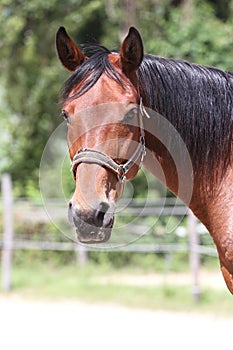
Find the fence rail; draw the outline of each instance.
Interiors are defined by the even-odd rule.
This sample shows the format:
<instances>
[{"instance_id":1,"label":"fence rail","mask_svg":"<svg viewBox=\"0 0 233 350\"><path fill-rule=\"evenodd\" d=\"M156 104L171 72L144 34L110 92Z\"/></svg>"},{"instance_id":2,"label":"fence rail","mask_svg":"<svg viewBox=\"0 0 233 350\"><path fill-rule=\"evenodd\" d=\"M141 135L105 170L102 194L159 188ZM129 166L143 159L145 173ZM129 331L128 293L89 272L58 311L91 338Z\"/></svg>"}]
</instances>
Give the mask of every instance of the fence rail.
<instances>
[{"instance_id":1,"label":"fence rail","mask_svg":"<svg viewBox=\"0 0 233 350\"><path fill-rule=\"evenodd\" d=\"M107 250L123 252L153 253L163 253L186 252L190 251L190 244L155 244L151 243L141 244L134 244L130 243L130 244L116 246L112 245L112 246L100 249L98 250ZM77 243L73 242L59 242L43 241L21 240L15 239L11 245L11 250L31 250L54 251L73 251L77 250ZM193 250L199 254L210 256L217 257L217 251L214 247L210 246L194 245ZM96 250L96 248L92 248L92 245L81 246L86 252ZM2 249L7 246L4 244L7 242L0 241L0 248Z\"/></svg>"}]
</instances>

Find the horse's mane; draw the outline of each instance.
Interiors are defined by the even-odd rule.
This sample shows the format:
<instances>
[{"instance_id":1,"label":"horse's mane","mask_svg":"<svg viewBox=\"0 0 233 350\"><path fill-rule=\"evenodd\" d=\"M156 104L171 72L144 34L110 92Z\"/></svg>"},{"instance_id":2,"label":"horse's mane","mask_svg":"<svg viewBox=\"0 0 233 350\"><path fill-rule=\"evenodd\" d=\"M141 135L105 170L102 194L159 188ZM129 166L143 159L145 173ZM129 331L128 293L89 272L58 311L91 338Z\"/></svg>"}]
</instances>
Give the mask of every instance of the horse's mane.
<instances>
[{"instance_id":1,"label":"horse's mane","mask_svg":"<svg viewBox=\"0 0 233 350\"><path fill-rule=\"evenodd\" d=\"M147 107L156 111L167 119L176 129L185 143L193 161L194 171L203 170L207 176L213 175L213 170L218 167L223 175L230 161L232 149L233 117L233 74L211 67L207 67L183 61L157 57L152 55L145 55L142 63L137 73L141 90L144 98L144 103ZM104 72L112 79L125 86L121 76L108 61L108 54L112 52L102 46L96 45L91 45L83 47L84 54L91 57L78 68L64 84L63 99L66 100L74 87L80 83L80 90L70 98L77 98L89 90Z\"/></svg>"},{"instance_id":2,"label":"horse's mane","mask_svg":"<svg viewBox=\"0 0 233 350\"><path fill-rule=\"evenodd\" d=\"M186 145L191 157L195 171L202 171L208 176L213 176L213 171L215 168L215 176L223 175L231 160L233 124L233 74L229 72L225 72L216 68L203 66L184 61L156 57L152 55L146 55L142 63L138 72L139 82L146 100L146 105L150 108L158 112L168 120L176 129ZM221 172L217 174L217 169Z\"/></svg>"}]
</instances>

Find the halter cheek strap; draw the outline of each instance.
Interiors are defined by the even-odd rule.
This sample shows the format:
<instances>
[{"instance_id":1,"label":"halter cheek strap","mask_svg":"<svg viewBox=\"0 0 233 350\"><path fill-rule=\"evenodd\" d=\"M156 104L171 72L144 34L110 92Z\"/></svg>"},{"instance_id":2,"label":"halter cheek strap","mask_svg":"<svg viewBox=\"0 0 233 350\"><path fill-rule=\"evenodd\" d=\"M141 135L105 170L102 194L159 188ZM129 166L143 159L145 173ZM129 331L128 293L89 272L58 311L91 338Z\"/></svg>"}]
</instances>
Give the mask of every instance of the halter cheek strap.
<instances>
[{"instance_id":1,"label":"halter cheek strap","mask_svg":"<svg viewBox=\"0 0 233 350\"><path fill-rule=\"evenodd\" d=\"M82 148L77 152L72 161L71 169L74 175L74 179L76 176L76 172L77 168L81 163L92 164L96 164L101 166L110 170L117 175L118 179L121 183L124 183L127 177L127 174L133 166L139 159L139 168L140 168L146 153L145 140L145 135L143 125L143 119L144 114L147 118L151 118L150 117L142 104L142 100L140 97L139 116L139 124L140 132L139 143L136 149L131 157L127 162L119 164L116 161L106 154L100 151L93 149L86 148Z\"/></svg>"}]
</instances>

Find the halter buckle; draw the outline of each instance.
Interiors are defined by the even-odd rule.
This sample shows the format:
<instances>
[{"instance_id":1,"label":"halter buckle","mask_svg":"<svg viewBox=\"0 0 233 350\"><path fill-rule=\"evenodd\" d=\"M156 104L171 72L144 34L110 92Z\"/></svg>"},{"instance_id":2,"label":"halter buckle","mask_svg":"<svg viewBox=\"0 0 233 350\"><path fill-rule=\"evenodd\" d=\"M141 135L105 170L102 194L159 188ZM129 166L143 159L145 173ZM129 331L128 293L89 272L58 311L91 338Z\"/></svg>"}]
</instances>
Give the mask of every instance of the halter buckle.
<instances>
[{"instance_id":1,"label":"halter buckle","mask_svg":"<svg viewBox=\"0 0 233 350\"><path fill-rule=\"evenodd\" d=\"M145 136L143 135L141 135L139 141L141 145L142 149L141 154L140 166L139 164L140 168L142 164L145 156L146 156L146 149L145 140Z\"/></svg>"},{"instance_id":2,"label":"halter buckle","mask_svg":"<svg viewBox=\"0 0 233 350\"><path fill-rule=\"evenodd\" d=\"M126 174L125 176L126 172L124 166L125 165L119 165L119 167L117 175L118 180L122 185L126 180Z\"/></svg>"}]
</instances>

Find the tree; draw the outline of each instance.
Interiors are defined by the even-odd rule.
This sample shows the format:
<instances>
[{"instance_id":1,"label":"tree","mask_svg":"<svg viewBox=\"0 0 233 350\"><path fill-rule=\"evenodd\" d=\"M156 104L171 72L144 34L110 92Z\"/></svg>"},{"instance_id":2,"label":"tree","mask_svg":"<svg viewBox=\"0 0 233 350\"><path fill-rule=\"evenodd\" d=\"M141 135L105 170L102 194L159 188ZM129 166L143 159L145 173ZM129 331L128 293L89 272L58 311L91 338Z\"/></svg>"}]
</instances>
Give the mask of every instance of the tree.
<instances>
[{"instance_id":1,"label":"tree","mask_svg":"<svg viewBox=\"0 0 233 350\"><path fill-rule=\"evenodd\" d=\"M90 32L95 33L95 39L98 40L102 33L102 17L103 5L101 1L83 2L78 8L72 0L66 2L41 0L27 2L15 0L1 1L0 9L1 53L0 66L3 73L2 81L4 88L8 114L5 123L9 131L10 137L5 155L8 159L6 170L11 172L14 181L18 186L19 194L25 195L28 180L37 183L38 177L38 170L43 149L50 134L60 121L59 116L59 100L58 96L61 85L67 75L60 67L56 55L54 43L55 34L59 26L69 24L69 30L81 42L86 40L87 26Z\"/></svg>"},{"instance_id":2,"label":"tree","mask_svg":"<svg viewBox=\"0 0 233 350\"><path fill-rule=\"evenodd\" d=\"M194 62L202 64L215 66L229 71L233 70L232 62L233 52L233 26L231 21L225 22L216 17L213 8L205 2L202 1L192 9L192 17L189 21L183 20L183 9L179 7L171 10L167 19L161 18L158 20L159 30L157 30L157 35L153 36L157 39L149 39L147 43L149 51L153 52L159 55L188 60Z\"/></svg>"}]
</instances>

